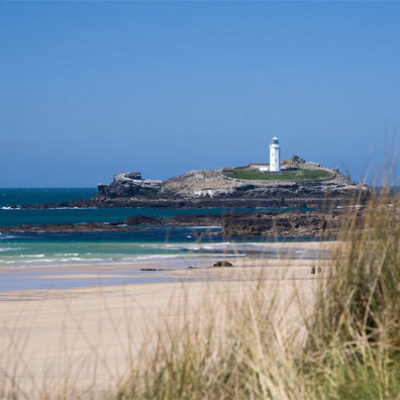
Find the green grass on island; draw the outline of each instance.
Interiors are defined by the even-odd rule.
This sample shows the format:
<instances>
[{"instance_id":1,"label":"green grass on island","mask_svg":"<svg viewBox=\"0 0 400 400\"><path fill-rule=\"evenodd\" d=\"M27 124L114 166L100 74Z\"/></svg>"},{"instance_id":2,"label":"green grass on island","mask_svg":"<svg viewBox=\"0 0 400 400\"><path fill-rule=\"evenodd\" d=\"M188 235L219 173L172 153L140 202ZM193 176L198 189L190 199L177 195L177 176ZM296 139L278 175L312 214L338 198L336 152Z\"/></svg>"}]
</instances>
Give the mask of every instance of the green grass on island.
<instances>
[{"instance_id":1,"label":"green grass on island","mask_svg":"<svg viewBox=\"0 0 400 400\"><path fill-rule=\"evenodd\" d=\"M323 169L303 169L301 168L278 172L271 173L267 172L264 173L254 169L250 168L236 169L235 172L226 174L224 175L235 179L246 180L291 180L295 181L306 180L318 180L330 178L334 176L334 173Z\"/></svg>"}]
</instances>

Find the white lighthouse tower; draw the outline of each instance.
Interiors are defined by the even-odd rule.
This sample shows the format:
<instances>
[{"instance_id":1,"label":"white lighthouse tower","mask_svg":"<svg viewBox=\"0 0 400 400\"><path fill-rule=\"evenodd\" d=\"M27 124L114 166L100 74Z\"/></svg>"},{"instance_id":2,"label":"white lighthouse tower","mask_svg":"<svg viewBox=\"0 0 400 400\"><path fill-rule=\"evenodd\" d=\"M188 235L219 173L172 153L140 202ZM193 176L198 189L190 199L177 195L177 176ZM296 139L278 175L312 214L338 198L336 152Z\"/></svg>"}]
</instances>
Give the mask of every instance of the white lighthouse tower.
<instances>
[{"instance_id":1,"label":"white lighthouse tower","mask_svg":"<svg viewBox=\"0 0 400 400\"><path fill-rule=\"evenodd\" d=\"M270 171L273 172L277 172L281 170L280 165L280 149L279 140L275 135L272 139L272 143L270 145Z\"/></svg>"}]
</instances>

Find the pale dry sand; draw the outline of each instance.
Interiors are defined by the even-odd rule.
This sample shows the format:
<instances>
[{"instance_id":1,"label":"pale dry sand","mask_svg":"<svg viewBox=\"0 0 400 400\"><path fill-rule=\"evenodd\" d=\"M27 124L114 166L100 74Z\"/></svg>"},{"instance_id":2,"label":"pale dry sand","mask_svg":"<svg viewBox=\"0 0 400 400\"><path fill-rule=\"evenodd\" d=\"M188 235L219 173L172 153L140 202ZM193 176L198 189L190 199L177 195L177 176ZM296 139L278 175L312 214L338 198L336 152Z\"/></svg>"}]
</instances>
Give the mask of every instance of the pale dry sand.
<instances>
[{"instance_id":1,"label":"pale dry sand","mask_svg":"<svg viewBox=\"0 0 400 400\"><path fill-rule=\"evenodd\" d=\"M253 290L259 279L265 281L266 296L277 297L282 307L284 321L300 321L301 310L305 312L311 310L315 288L328 267L329 260L243 258L235 260L235 268L213 268L170 271L169 275L182 279L183 283L163 283L108 286L68 290L32 290L2 294L2 298L8 301L0 301L0 369L2 381L7 383L14 379L15 383L33 399L47 391L53 394L65 392L65 386L78 386L80 391L87 386L93 391L113 390L126 376L132 363L141 362L143 344L151 344L156 332L185 318L198 319L215 309L218 299L239 301ZM266 244L266 247L302 249L333 249L341 244L334 242L322 245L318 243ZM310 266L316 263L323 266L322 274L310 275ZM84 273L77 272L74 277L84 277ZM69 279L69 275L60 278Z\"/></svg>"}]
</instances>

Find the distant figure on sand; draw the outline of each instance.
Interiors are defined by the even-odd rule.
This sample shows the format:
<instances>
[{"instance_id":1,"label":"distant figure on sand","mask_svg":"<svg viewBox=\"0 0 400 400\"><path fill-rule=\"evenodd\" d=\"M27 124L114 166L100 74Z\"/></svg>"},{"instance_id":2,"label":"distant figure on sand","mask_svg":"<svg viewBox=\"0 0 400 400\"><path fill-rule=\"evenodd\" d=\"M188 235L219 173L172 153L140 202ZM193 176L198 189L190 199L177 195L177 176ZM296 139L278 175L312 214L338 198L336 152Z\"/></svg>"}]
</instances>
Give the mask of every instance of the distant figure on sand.
<instances>
[{"instance_id":1,"label":"distant figure on sand","mask_svg":"<svg viewBox=\"0 0 400 400\"><path fill-rule=\"evenodd\" d=\"M319 265L317 268L317 272L320 273L322 272L322 267Z\"/></svg>"},{"instance_id":2,"label":"distant figure on sand","mask_svg":"<svg viewBox=\"0 0 400 400\"><path fill-rule=\"evenodd\" d=\"M316 269L315 265L312 265L311 270L311 274L315 274L316 270Z\"/></svg>"}]
</instances>

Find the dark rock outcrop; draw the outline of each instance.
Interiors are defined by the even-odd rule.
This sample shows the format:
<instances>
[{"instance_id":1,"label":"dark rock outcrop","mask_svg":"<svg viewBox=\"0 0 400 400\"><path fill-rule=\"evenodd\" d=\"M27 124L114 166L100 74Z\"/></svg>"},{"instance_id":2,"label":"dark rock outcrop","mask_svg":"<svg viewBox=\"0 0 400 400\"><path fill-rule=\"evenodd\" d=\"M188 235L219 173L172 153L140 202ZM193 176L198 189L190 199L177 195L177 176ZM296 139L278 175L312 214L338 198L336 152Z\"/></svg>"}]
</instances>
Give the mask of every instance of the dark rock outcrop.
<instances>
[{"instance_id":1,"label":"dark rock outcrop","mask_svg":"<svg viewBox=\"0 0 400 400\"><path fill-rule=\"evenodd\" d=\"M223 213L221 214L204 214L182 215L176 215L164 220L167 225L189 226L221 226L222 222L227 214Z\"/></svg>"},{"instance_id":2,"label":"dark rock outcrop","mask_svg":"<svg viewBox=\"0 0 400 400\"><path fill-rule=\"evenodd\" d=\"M151 198L158 197L161 187L161 181L153 180L143 180L139 172L128 172L114 175L114 180L110 185L98 184L98 197L114 198L138 196Z\"/></svg>"},{"instance_id":3,"label":"dark rock outcrop","mask_svg":"<svg viewBox=\"0 0 400 400\"><path fill-rule=\"evenodd\" d=\"M213 267L233 267L233 264L227 261L219 261L215 263L214 262Z\"/></svg>"},{"instance_id":4,"label":"dark rock outcrop","mask_svg":"<svg viewBox=\"0 0 400 400\"><path fill-rule=\"evenodd\" d=\"M92 222L77 224L68 223L52 224L31 225L27 224L16 226L0 226L0 233L34 233L38 232L59 233L76 233L99 232L126 232L131 231L139 225L141 230L147 226L157 226L161 225L174 226L220 226L225 215L217 214L219 215L195 215L178 215L167 218L151 217L143 215L138 215L130 217L125 221L112 222L108 223L98 222Z\"/></svg>"},{"instance_id":5,"label":"dark rock outcrop","mask_svg":"<svg viewBox=\"0 0 400 400\"><path fill-rule=\"evenodd\" d=\"M88 222L90 223L75 224L65 223L55 224L29 225L9 226L0 226L0 233L32 233L43 232L64 234L71 233L80 233L103 232L111 232L115 231L124 232L131 230L125 226L123 222L116 223Z\"/></svg>"},{"instance_id":6,"label":"dark rock outcrop","mask_svg":"<svg viewBox=\"0 0 400 400\"><path fill-rule=\"evenodd\" d=\"M163 218L151 217L144 215L135 215L137 216L128 217L126 221L126 224L131 226L144 225L163 225L164 221L164 219Z\"/></svg>"},{"instance_id":7,"label":"dark rock outcrop","mask_svg":"<svg viewBox=\"0 0 400 400\"><path fill-rule=\"evenodd\" d=\"M194 214L190 215L177 215L167 218L154 217L150 217L145 215L138 215L127 218L126 224L131 226L144 225L160 225L183 226L219 226L222 224L222 220L225 218L225 214Z\"/></svg>"},{"instance_id":8,"label":"dark rock outcrop","mask_svg":"<svg viewBox=\"0 0 400 400\"><path fill-rule=\"evenodd\" d=\"M331 211L329 212L297 212L275 213L258 213L236 214L227 215L222 222L222 234L229 236L252 236L275 237L289 236L298 237L312 236L313 237L335 237L339 232L342 227L344 220L348 214L345 212ZM361 220L363 212L359 211L358 219Z\"/></svg>"}]
</instances>

